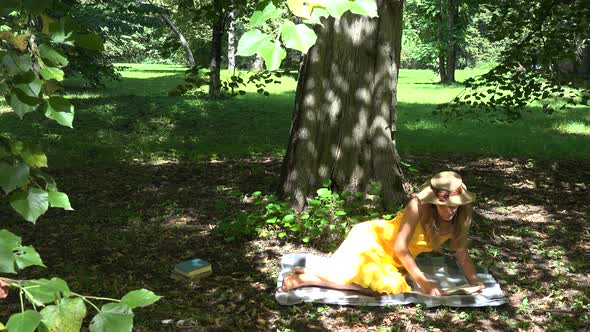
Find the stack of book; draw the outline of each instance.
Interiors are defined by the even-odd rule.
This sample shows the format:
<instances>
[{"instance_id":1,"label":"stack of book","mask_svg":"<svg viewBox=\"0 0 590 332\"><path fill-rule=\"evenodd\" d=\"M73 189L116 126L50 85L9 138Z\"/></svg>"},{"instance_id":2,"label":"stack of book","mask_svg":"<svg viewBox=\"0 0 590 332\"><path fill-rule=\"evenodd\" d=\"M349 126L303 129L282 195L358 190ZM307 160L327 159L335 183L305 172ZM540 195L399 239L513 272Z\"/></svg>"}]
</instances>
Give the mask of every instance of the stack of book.
<instances>
[{"instance_id":1,"label":"stack of book","mask_svg":"<svg viewBox=\"0 0 590 332\"><path fill-rule=\"evenodd\" d=\"M206 261L201 259L196 258L194 259L188 260L175 265L175 266L172 272L172 276L178 279L195 281L206 277L212 274L212 268L210 263Z\"/></svg>"}]
</instances>

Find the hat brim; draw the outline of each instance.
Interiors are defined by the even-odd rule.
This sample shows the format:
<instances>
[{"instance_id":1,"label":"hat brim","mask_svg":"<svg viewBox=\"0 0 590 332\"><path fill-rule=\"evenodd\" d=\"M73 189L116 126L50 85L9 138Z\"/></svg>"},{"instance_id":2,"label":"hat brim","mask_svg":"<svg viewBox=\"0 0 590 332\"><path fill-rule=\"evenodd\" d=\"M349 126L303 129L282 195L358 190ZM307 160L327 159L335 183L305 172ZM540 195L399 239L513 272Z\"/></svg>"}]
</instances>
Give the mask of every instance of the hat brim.
<instances>
[{"instance_id":1,"label":"hat brim","mask_svg":"<svg viewBox=\"0 0 590 332\"><path fill-rule=\"evenodd\" d=\"M431 188L429 181L420 186L416 195L420 200L421 202L439 205L450 206L458 206L468 204L474 202L476 198L476 194L468 191L466 186L463 184L461 185L462 191L460 195L453 196L449 197L446 201L440 201L436 195Z\"/></svg>"}]
</instances>

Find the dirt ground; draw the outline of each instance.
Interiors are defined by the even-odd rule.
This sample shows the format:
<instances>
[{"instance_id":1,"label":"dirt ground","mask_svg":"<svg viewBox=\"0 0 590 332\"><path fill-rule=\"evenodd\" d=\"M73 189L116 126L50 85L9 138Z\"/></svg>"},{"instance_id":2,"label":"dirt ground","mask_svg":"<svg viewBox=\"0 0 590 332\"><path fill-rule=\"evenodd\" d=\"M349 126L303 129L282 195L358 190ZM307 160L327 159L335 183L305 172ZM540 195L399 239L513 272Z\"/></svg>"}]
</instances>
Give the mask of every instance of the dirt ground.
<instances>
[{"instance_id":1,"label":"dirt ground","mask_svg":"<svg viewBox=\"0 0 590 332\"><path fill-rule=\"evenodd\" d=\"M34 225L22 222L6 205L0 209L0 218L8 221L2 226L24 238L22 242L36 246L48 268L30 268L19 276L26 278L61 276L79 293L121 298L128 290L145 287L164 297L156 304L136 311L136 331L231 331L268 330L291 331L371 331L522 330L541 331L584 330L590 326L590 225L588 221L590 196L590 161L543 161L461 156L448 163L429 156L404 156L404 160L418 171L406 171L407 188L416 187L436 172L448 169L459 171L470 190L479 194L471 233L472 253L476 262L487 267L499 282L508 300L507 304L497 307L473 309L431 308L413 305L382 308L315 305L279 306L274 298L280 256L289 252L318 252L301 245L287 243L274 237L229 243L210 232L218 222L244 208L243 195L259 190L270 194L277 186L280 160L270 158L199 162L195 163L171 162L156 164L122 164L117 168L103 168L98 164L82 169L53 171L62 191L69 193L75 212L51 210ZM171 267L177 262L192 257L201 257L213 263L214 275L197 283L180 282L170 278ZM12 294L0 308L0 320L4 322L10 313L21 307L17 294Z\"/></svg>"}]
</instances>

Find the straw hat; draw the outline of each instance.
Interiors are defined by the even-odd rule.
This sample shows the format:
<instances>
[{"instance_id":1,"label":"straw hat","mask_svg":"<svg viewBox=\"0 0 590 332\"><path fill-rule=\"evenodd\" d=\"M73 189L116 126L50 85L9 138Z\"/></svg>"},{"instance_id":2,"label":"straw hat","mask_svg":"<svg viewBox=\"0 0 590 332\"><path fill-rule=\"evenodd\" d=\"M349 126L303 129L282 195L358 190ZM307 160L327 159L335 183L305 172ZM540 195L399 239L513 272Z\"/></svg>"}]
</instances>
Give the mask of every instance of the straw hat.
<instances>
[{"instance_id":1,"label":"straw hat","mask_svg":"<svg viewBox=\"0 0 590 332\"><path fill-rule=\"evenodd\" d=\"M461 178L460 175L452 171L445 171L436 174L428 181L421 186L420 186L416 195L422 202L426 203L449 206L457 206L467 204L475 201L476 195L473 193L468 191Z\"/></svg>"}]
</instances>

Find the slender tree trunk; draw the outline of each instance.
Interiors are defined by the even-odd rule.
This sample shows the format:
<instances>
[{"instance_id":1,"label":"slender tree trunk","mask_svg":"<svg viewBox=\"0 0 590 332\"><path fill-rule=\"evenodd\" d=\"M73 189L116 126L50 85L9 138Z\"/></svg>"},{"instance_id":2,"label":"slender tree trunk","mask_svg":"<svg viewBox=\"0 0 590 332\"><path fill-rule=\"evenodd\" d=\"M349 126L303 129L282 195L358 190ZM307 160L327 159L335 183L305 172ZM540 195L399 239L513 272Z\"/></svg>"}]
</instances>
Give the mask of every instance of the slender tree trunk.
<instances>
[{"instance_id":1,"label":"slender tree trunk","mask_svg":"<svg viewBox=\"0 0 590 332\"><path fill-rule=\"evenodd\" d=\"M325 179L331 179L335 190L366 193L372 181L380 183L382 197L387 208L399 206L406 198L402 185L402 175L395 140L396 126L397 80L400 60L403 0L377 0L379 18L370 18L347 13L339 19L328 18L324 28L319 29L318 39L305 58L300 73L288 148L283 163L281 185L278 194L291 197L294 209L300 210L305 206L306 198L312 196Z\"/></svg>"},{"instance_id":2,"label":"slender tree trunk","mask_svg":"<svg viewBox=\"0 0 590 332\"><path fill-rule=\"evenodd\" d=\"M255 70L262 70L264 67L264 62L263 58L259 55L257 53L255 60L252 64L252 66L251 68Z\"/></svg>"},{"instance_id":3,"label":"slender tree trunk","mask_svg":"<svg viewBox=\"0 0 590 332\"><path fill-rule=\"evenodd\" d=\"M458 39L456 33L456 27L458 16L458 0L448 0L448 46L447 75L447 82L455 82L455 72L456 68Z\"/></svg>"},{"instance_id":4,"label":"slender tree trunk","mask_svg":"<svg viewBox=\"0 0 590 332\"><path fill-rule=\"evenodd\" d=\"M209 98L218 98L221 94L221 83L220 76L221 64L222 42L224 22L223 8L222 7L221 0L214 0L214 5L216 16L213 23L212 30L211 60L210 67Z\"/></svg>"},{"instance_id":5,"label":"slender tree trunk","mask_svg":"<svg viewBox=\"0 0 590 332\"><path fill-rule=\"evenodd\" d=\"M448 80L446 69L446 64L445 59L443 55L439 55L438 60L438 69L441 83L445 83L449 81Z\"/></svg>"},{"instance_id":6,"label":"slender tree trunk","mask_svg":"<svg viewBox=\"0 0 590 332\"><path fill-rule=\"evenodd\" d=\"M189 44L183 35L177 28L169 18L165 14L161 14L160 17L172 31L176 34L184 48L186 53L187 60L190 66L193 67L195 66L195 62L193 54Z\"/></svg>"},{"instance_id":7,"label":"slender tree trunk","mask_svg":"<svg viewBox=\"0 0 590 332\"><path fill-rule=\"evenodd\" d=\"M235 52L236 54L235 33L235 9L233 9L229 12L228 17L229 24L228 27L228 69L233 71L236 67L236 59Z\"/></svg>"}]
</instances>

